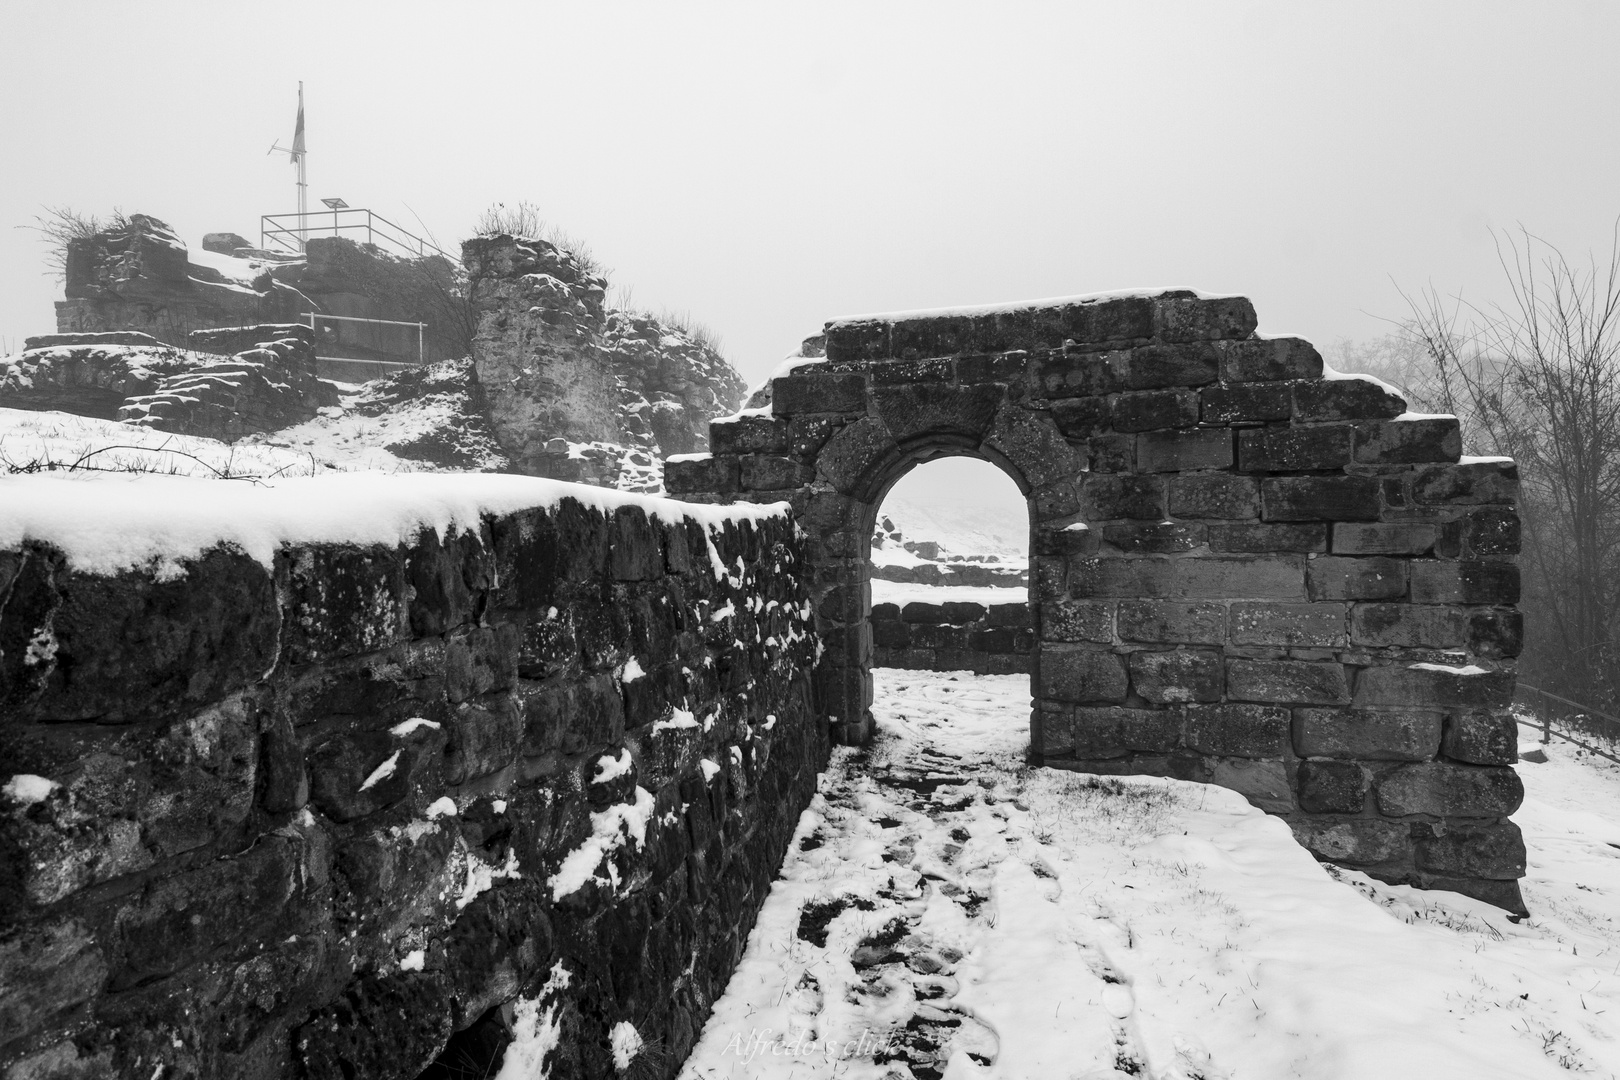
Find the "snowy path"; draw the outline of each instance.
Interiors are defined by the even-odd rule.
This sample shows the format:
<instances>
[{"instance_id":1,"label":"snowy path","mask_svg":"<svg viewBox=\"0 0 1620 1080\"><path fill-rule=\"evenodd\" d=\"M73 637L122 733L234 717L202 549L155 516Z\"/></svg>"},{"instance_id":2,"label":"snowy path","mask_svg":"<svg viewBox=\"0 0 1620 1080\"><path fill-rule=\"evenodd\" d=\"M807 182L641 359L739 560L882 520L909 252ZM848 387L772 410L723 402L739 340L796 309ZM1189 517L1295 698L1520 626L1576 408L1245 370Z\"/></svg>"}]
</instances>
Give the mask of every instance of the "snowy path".
<instances>
[{"instance_id":1,"label":"snowy path","mask_svg":"<svg viewBox=\"0 0 1620 1080\"><path fill-rule=\"evenodd\" d=\"M1620 853L1619 779L1572 758L1522 767L1531 795L1519 817L1531 848L1530 921L1513 925L1499 911L1460 897L1378 885L1356 875L1332 876L1295 844L1286 827L1223 789L1159 779L1107 779L1023 767L1029 701L1024 677L877 671L880 738L868 751L838 750L731 982L682 1077L936 1077L1081 1078L1462 1077L1615 1076L1620 1065Z\"/></svg>"}]
</instances>

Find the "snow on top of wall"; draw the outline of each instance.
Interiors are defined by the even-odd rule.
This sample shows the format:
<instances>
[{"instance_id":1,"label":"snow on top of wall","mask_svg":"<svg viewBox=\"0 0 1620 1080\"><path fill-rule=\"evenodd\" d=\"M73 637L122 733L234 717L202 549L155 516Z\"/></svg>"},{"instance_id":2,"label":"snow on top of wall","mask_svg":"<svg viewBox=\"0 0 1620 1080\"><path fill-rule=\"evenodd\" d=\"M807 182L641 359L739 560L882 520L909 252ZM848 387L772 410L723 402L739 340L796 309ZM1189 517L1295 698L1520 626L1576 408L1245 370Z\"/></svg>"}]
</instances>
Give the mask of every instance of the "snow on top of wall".
<instances>
[{"instance_id":1,"label":"snow on top of wall","mask_svg":"<svg viewBox=\"0 0 1620 1080\"><path fill-rule=\"evenodd\" d=\"M70 565L81 572L108 574L153 564L160 579L172 579L184 572L180 564L220 544L232 544L269 569L280 546L314 543L409 544L422 529L476 531L483 515L553 507L568 498L608 514L623 506L638 506L666 523L693 521L712 531L728 521L764 521L787 513L787 504L702 505L555 480L500 474L466 473L399 474L349 473L254 483L159 475L87 474L31 474L0 477L0 550L13 549L28 541L48 542L65 552Z\"/></svg>"},{"instance_id":2,"label":"snow on top of wall","mask_svg":"<svg viewBox=\"0 0 1620 1080\"><path fill-rule=\"evenodd\" d=\"M1322 379L1327 381L1359 380L1374 384L1393 396L1405 401L1406 397L1404 393L1386 381L1368 374L1340 372L1332 367L1324 360L1322 366ZM1429 417L1405 417L1408 419L1425 418Z\"/></svg>"},{"instance_id":3,"label":"snow on top of wall","mask_svg":"<svg viewBox=\"0 0 1620 1080\"><path fill-rule=\"evenodd\" d=\"M895 322L949 316L970 316L1018 312L1031 309L1052 308L1120 299L1150 298L1173 292L1190 293L1199 300L1238 299L1241 294L1214 293L1177 287L1144 287L1022 301L865 314L840 317L827 323L827 329L868 322Z\"/></svg>"}]
</instances>

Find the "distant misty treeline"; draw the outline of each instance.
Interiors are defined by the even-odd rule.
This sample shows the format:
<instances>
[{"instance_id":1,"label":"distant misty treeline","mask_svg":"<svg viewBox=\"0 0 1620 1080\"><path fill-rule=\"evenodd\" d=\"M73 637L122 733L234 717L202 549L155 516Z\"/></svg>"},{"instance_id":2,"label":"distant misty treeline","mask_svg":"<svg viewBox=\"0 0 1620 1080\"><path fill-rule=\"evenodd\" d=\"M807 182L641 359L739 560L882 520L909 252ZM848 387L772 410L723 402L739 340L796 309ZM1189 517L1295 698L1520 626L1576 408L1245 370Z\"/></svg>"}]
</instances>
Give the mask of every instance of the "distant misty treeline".
<instances>
[{"instance_id":1,"label":"distant misty treeline","mask_svg":"<svg viewBox=\"0 0 1620 1080\"><path fill-rule=\"evenodd\" d=\"M1342 343L1329 350L1329 362L1340 370L1373 374L1399 387L1415 410L1459 416L1466 455L1511 455L1520 465L1526 646L1520 667L1522 680L1609 712L1620 711L1620 237L1618 230L1607 255L1574 260L1528 232L1498 238L1503 274L1500 300L1479 306L1429 290L1407 297L1408 311L1393 333L1371 341Z\"/></svg>"}]
</instances>

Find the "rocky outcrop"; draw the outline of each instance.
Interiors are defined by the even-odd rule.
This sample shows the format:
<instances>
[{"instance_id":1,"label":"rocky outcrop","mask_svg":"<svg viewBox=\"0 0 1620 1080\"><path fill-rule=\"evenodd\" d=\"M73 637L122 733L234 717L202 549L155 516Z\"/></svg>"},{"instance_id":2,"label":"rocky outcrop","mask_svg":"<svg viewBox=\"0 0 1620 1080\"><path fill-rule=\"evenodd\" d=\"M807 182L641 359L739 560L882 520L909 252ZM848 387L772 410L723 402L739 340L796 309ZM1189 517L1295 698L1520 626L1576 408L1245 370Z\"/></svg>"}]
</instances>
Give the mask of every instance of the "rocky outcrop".
<instances>
[{"instance_id":1,"label":"rocky outcrop","mask_svg":"<svg viewBox=\"0 0 1620 1080\"><path fill-rule=\"evenodd\" d=\"M578 462L639 454L653 458L707 448L707 421L735 410L745 388L739 376L715 350L651 315L605 309L606 278L589 273L573 255L544 240L499 235L475 238L462 246L469 298L477 319L472 366L495 437L517 470L541 475L590 480Z\"/></svg>"},{"instance_id":2,"label":"rocky outcrop","mask_svg":"<svg viewBox=\"0 0 1620 1080\"><path fill-rule=\"evenodd\" d=\"M298 321L311 302L296 289L273 279L268 265L244 261L228 275L212 264L191 261L186 246L166 223L144 214L134 214L120 227L69 241L66 262L65 300L57 302L57 328L64 333L133 330L147 333L167 344L181 345L192 330L210 327Z\"/></svg>"},{"instance_id":3,"label":"rocky outcrop","mask_svg":"<svg viewBox=\"0 0 1620 1080\"><path fill-rule=\"evenodd\" d=\"M131 332L47 335L25 339L25 351L8 360L0 359L0 407L44 411L55 410L104 419L116 419L128 398L154 392L165 379L199 366L198 358L187 351L168 346L147 335Z\"/></svg>"},{"instance_id":4,"label":"rocky outcrop","mask_svg":"<svg viewBox=\"0 0 1620 1080\"><path fill-rule=\"evenodd\" d=\"M321 407L337 404L337 390L316 376L312 331L302 324L288 324L195 331L190 337L195 356L234 350L230 358L205 360L166 377L149 392L132 396L117 410L117 418L140 426L231 442L251 433L274 431L312 418Z\"/></svg>"}]
</instances>

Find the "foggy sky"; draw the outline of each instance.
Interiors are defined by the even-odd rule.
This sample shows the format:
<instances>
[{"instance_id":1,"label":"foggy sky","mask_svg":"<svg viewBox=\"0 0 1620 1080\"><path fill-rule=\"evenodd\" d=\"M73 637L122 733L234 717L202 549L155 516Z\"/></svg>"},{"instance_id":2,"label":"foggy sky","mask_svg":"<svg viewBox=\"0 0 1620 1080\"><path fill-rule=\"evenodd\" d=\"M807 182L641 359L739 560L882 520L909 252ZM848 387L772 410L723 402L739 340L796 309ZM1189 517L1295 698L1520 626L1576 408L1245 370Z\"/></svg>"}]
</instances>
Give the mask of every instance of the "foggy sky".
<instances>
[{"instance_id":1,"label":"foggy sky","mask_svg":"<svg viewBox=\"0 0 1620 1080\"><path fill-rule=\"evenodd\" d=\"M256 240L258 215L294 209L293 168L267 148L292 136L297 79L307 82L310 201L334 194L455 243L490 202L528 200L588 243L640 306L684 309L713 327L751 383L830 317L863 312L1044 297L1134 286L1188 286L1252 296L1264 331L1299 333L1322 345L1380 335L1404 309L1393 282L1487 299L1500 293L1492 232L1522 224L1574 253L1607 246L1620 204L1616 104L1620 102L1620 5L1604 3L622 4L188 4L9 3L0 8L0 143L6 158L0 225L25 225L42 206L154 213L195 245L205 231L232 230ZM0 230L0 346L52 329L58 285L41 275L41 248L28 231Z\"/></svg>"}]
</instances>

